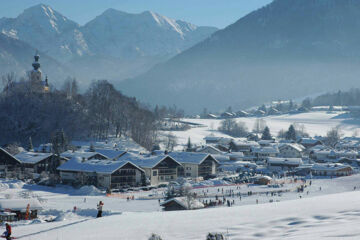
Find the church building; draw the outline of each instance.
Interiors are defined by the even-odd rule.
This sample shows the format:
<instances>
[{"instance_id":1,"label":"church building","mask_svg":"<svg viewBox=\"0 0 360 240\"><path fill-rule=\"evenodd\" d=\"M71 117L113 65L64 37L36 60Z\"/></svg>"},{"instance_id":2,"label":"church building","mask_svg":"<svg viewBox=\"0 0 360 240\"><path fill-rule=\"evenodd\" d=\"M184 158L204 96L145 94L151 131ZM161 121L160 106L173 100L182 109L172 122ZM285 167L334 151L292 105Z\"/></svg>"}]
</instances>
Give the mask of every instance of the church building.
<instances>
[{"instance_id":1,"label":"church building","mask_svg":"<svg viewBox=\"0 0 360 240\"><path fill-rule=\"evenodd\" d=\"M31 88L33 91L46 92L44 93L49 92L49 87L47 75L44 82L42 79L42 72L40 68L40 64L39 59L40 57L37 52L34 57L34 61L35 60L32 65L33 67L33 69L29 72Z\"/></svg>"}]
</instances>

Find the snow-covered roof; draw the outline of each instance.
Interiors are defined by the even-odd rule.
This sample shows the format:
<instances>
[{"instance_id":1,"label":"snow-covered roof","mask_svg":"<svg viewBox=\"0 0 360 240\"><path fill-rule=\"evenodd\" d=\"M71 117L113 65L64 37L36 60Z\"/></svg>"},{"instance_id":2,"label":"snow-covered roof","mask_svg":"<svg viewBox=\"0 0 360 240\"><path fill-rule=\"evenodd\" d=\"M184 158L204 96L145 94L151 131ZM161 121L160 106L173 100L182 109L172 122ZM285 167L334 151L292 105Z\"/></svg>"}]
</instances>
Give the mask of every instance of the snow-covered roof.
<instances>
[{"instance_id":1,"label":"snow-covered roof","mask_svg":"<svg viewBox=\"0 0 360 240\"><path fill-rule=\"evenodd\" d=\"M198 152L205 152L206 150L210 150L209 149L214 151L218 153L219 154L220 154L224 153L217 148L213 146L209 145L208 145L206 146L205 146L196 150Z\"/></svg>"},{"instance_id":2,"label":"snow-covered roof","mask_svg":"<svg viewBox=\"0 0 360 240\"><path fill-rule=\"evenodd\" d=\"M298 141L302 144L314 144L318 142L320 142L320 141L319 139L309 138L302 138Z\"/></svg>"},{"instance_id":3,"label":"snow-covered roof","mask_svg":"<svg viewBox=\"0 0 360 240\"><path fill-rule=\"evenodd\" d=\"M71 151L67 151L60 154L60 156L64 158L68 158L69 159L78 157L81 158L88 159L92 157L93 157L98 154L102 156L104 158L108 158L108 157L100 153L96 152L74 151L76 152Z\"/></svg>"},{"instance_id":4,"label":"snow-covered roof","mask_svg":"<svg viewBox=\"0 0 360 240\"><path fill-rule=\"evenodd\" d=\"M230 161L230 157L226 155L220 154L212 154L212 155L217 161L222 162Z\"/></svg>"},{"instance_id":5,"label":"snow-covered roof","mask_svg":"<svg viewBox=\"0 0 360 240\"><path fill-rule=\"evenodd\" d=\"M210 156L211 157L217 162L219 162L209 154L205 153L201 153L185 152L172 152L168 154L170 156L176 160L181 163L185 163L200 164L206 159Z\"/></svg>"},{"instance_id":6,"label":"snow-covered roof","mask_svg":"<svg viewBox=\"0 0 360 240\"><path fill-rule=\"evenodd\" d=\"M231 142L235 145L239 147L242 146L257 147L259 147L259 143L258 143L254 141L250 141L234 139L234 140Z\"/></svg>"},{"instance_id":7,"label":"snow-covered roof","mask_svg":"<svg viewBox=\"0 0 360 240\"><path fill-rule=\"evenodd\" d=\"M6 154L8 155L16 161L20 163L22 162L3 148L0 147L0 151L2 151Z\"/></svg>"},{"instance_id":8,"label":"snow-covered roof","mask_svg":"<svg viewBox=\"0 0 360 240\"><path fill-rule=\"evenodd\" d=\"M133 163L141 167L146 168L152 168L154 167L164 160L168 158L172 159L174 161L179 165L181 165L177 160L168 155L162 154L164 155L147 156L143 156L136 154L131 153L127 153L125 154L119 158L119 160L132 162Z\"/></svg>"},{"instance_id":9,"label":"snow-covered roof","mask_svg":"<svg viewBox=\"0 0 360 240\"><path fill-rule=\"evenodd\" d=\"M15 211L26 211L28 204L30 205L30 210L42 210L42 206L38 200L36 199L0 199L0 210L5 210L9 209Z\"/></svg>"},{"instance_id":10,"label":"snow-covered roof","mask_svg":"<svg viewBox=\"0 0 360 240\"><path fill-rule=\"evenodd\" d=\"M207 136L203 139L206 141L218 141L224 137L213 136L215 135L210 135L208 136Z\"/></svg>"},{"instance_id":11,"label":"snow-covered roof","mask_svg":"<svg viewBox=\"0 0 360 240\"><path fill-rule=\"evenodd\" d=\"M235 158L243 158L244 157L244 153L242 152L229 152L231 153L226 153L227 156Z\"/></svg>"},{"instance_id":12,"label":"snow-covered roof","mask_svg":"<svg viewBox=\"0 0 360 240\"><path fill-rule=\"evenodd\" d=\"M273 164L288 165L292 165L297 166L303 164L303 162L301 158L274 158L270 157L267 159L267 163L269 164Z\"/></svg>"},{"instance_id":13,"label":"snow-covered roof","mask_svg":"<svg viewBox=\"0 0 360 240\"><path fill-rule=\"evenodd\" d=\"M137 168L141 171L143 171L142 169L135 164L129 161L113 160L93 159L84 161L80 158L78 157L74 157L68 161L57 168L57 170L63 171L84 172L92 172L110 174L129 163L130 164Z\"/></svg>"},{"instance_id":14,"label":"snow-covered roof","mask_svg":"<svg viewBox=\"0 0 360 240\"><path fill-rule=\"evenodd\" d=\"M343 170L347 169L352 170L352 167L350 166L338 163L328 163L326 164L314 164L311 169L317 171L334 171Z\"/></svg>"},{"instance_id":15,"label":"snow-covered roof","mask_svg":"<svg viewBox=\"0 0 360 240\"><path fill-rule=\"evenodd\" d=\"M279 146L279 150L283 149L284 148L289 147L294 149L299 152L303 152L305 149L305 147L299 144L295 143L284 143L286 144L282 144Z\"/></svg>"},{"instance_id":16,"label":"snow-covered roof","mask_svg":"<svg viewBox=\"0 0 360 240\"><path fill-rule=\"evenodd\" d=\"M165 206L169 203L171 202L175 202L180 205L186 209L191 210L197 209L204 208L204 204L199 201L195 199L190 199L190 201L189 201L184 197L177 197L165 201L160 204L161 206Z\"/></svg>"},{"instance_id":17,"label":"snow-covered roof","mask_svg":"<svg viewBox=\"0 0 360 240\"><path fill-rule=\"evenodd\" d=\"M54 154L50 153L46 153L30 152L22 152L15 155L16 160L17 159L22 163L31 164L35 164L47 158L52 156Z\"/></svg>"},{"instance_id":18,"label":"snow-covered roof","mask_svg":"<svg viewBox=\"0 0 360 240\"><path fill-rule=\"evenodd\" d=\"M127 152L122 150L106 149L96 149L96 152L101 154L105 156L110 159L118 158L119 157L126 153Z\"/></svg>"},{"instance_id":19,"label":"snow-covered roof","mask_svg":"<svg viewBox=\"0 0 360 240\"><path fill-rule=\"evenodd\" d=\"M279 153L279 149L276 147L263 147L261 148L253 148L252 151L254 153L261 153L268 154L275 153L273 154Z\"/></svg>"}]
</instances>

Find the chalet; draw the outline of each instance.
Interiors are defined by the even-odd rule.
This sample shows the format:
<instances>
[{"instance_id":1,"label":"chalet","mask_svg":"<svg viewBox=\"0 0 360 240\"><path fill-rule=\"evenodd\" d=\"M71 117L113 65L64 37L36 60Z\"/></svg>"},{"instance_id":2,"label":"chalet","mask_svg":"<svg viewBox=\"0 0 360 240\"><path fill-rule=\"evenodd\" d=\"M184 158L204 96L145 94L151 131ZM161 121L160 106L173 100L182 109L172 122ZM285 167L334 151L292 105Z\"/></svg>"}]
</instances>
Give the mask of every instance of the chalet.
<instances>
[{"instance_id":1,"label":"chalet","mask_svg":"<svg viewBox=\"0 0 360 240\"><path fill-rule=\"evenodd\" d=\"M183 170L182 174L186 177L196 178L201 177L205 177L213 175L217 173L217 169L219 165L219 163L212 155L205 153L199 153L179 152L173 152L168 154L170 156L178 162L181 163Z\"/></svg>"},{"instance_id":2,"label":"chalet","mask_svg":"<svg viewBox=\"0 0 360 240\"><path fill-rule=\"evenodd\" d=\"M212 135L208 135L210 136L206 136L204 139L207 145L208 144L215 144L219 143L222 138L223 137L219 137Z\"/></svg>"},{"instance_id":3,"label":"chalet","mask_svg":"<svg viewBox=\"0 0 360 240\"><path fill-rule=\"evenodd\" d=\"M261 146L256 142L254 141L246 141L233 140L230 144L230 148L232 152L241 152L246 156L252 155L251 154L252 148Z\"/></svg>"},{"instance_id":4,"label":"chalet","mask_svg":"<svg viewBox=\"0 0 360 240\"><path fill-rule=\"evenodd\" d=\"M287 143L279 146L279 148L280 156L286 158L302 158L303 154L305 150L305 147L299 144L291 143Z\"/></svg>"},{"instance_id":5,"label":"chalet","mask_svg":"<svg viewBox=\"0 0 360 240\"><path fill-rule=\"evenodd\" d=\"M256 116L263 116L267 113L264 111L259 109L255 111L254 114Z\"/></svg>"},{"instance_id":6,"label":"chalet","mask_svg":"<svg viewBox=\"0 0 360 240\"><path fill-rule=\"evenodd\" d=\"M37 174L41 174L41 173L49 171L50 168L53 167L54 161L53 154L51 153L26 152L21 152L15 155L16 160L17 158L21 163L22 169L23 169L25 174L26 173L32 175L32 177L36 178ZM56 165L55 168L57 167Z\"/></svg>"},{"instance_id":7,"label":"chalet","mask_svg":"<svg viewBox=\"0 0 360 240\"><path fill-rule=\"evenodd\" d=\"M225 118L223 119L229 118L233 118L236 116L232 113L228 112L225 112L221 114L221 118Z\"/></svg>"},{"instance_id":8,"label":"chalet","mask_svg":"<svg viewBox=\"0 0 360 240\"><path fill-rule=\"evenodd\" d=\"M360 139L356 137L349 137L341 140L335 145L335 149L338 150L347 150L360 151Z\"/></svg>"},{"instance_id":9,"label":"chalet","mask_svg":"<svg viewBox=\"0 0 360 240\"><path fill-rule=\"evenodd\" d=\"M9 171L15 171L20 168L21 162L17 158L13 156L3 148L0 148L0 172L2 172L4 174Z\"/></svg>"},{"instance_id":10,"label":"chalet","mask_svg":"<svg viewBox=\"0 0 360 240\"><path fill-rule=\"evenodd\" d=\"M276 115L280 114L279 110L275 109L277 108L272 107L271 106L268 110L267 114L270 115Z\"/></svg>"},{"instance_id":11,"label":"chalet","mask_svg":"<svg viewBox=\"0 0 360 240\"><path fill-rule=\"evenodd\" d=\"M279 153L279 149L275 146L271 146L269 147L256 147L252 148L252 153L255 158L256 161L265 161L267 158L272 157L277 157Z\"/></svg>"},{"instance_id":12,"label":"chalet","mask_svg":"<svg viewBox=\"0 0 360 240\"><path fill-rule=\"evenodd\" d=\"M296 142L302 145L307 149L311 148L318 145L323 145L323 142L321 140L312 138L301 138Z\"/></svg>"},{"instance_id":13,"label":"chalet","mask_svg":"<svg viewBox=\"0 0 360 240\"><path fill-rule=\"evenodd\" d=\"M126 151L111 149L96 149L96 153L100 153L99 154L104 156L108 158L109 159L117 159L124 155L125 153L126 155ZM96 157L95 155L95 158L99 158L98 154Z\"/></svg>"},{"instance_id":14,"label":"chalet","mask_svg":"<svg viewBox=\"0 0 360 240\"><path fill-rule=\"evenodd\" d=\"M197 200L192 198L190 199L185 198L187 197L177 197L165 201L160 204L164 209L166 211L172 211L187 210L191 210L200 209L205 207L204 204Z\"/></svg>"},{"instance_id":15,"label":"chalet","mask_svg":"<svg viewBox=\"0 0 360 240\"><path fill-rule=\"evenodd\" d=\"M208 146L204 146L196 150L196 152L199 152L211 154L222 154L224 153L215 147L210 145L206 145Z\"/></svg>"},{"instance_id":16,"label":"chalet","mask_svg":"<svg viewBox=\"0 0 360 240\"><path fill-rule=\"evenodd\" d=\"M15 220L36 219L39 211L43 209L40 203L37 199L0 199L0 212L2 213L2 217L5 215L9 215L16 216L10 219ZM6 213L10 213L11 214L6 214Z\"/></svg>"},{"instance_id":17,"label":"chalet","mask_svg":"<svg viewBox=\"0 0 360 240\"><path fill-rule=\"evenodd\" d=\"M347 176L353 173L353 169L351 166L345 165L338 163L334 164L314 164L311 169L311 171L313 175L328 176Z\"/></svg>"},{"instance_id":18,"label":"chalet","mask_svg":"<svg viewBox=\"0 0 360 240\"><path fill-rule=\"evenodd\" d=\"M67 151L60 154L60 156L61 158L69 160L69 159L76 158L80 158L86 160L97 159L101 159L105 160L109 158L108 157L100 153L96 152L92 152L74 151Z\"/></svg>"},{"instance_id":19,"label":"chalet","mask_svg":"<svg viewBox=\"0 0 360 240\"><path fill-rule=\"evenodd\" d=\"M208 119L217 119L218 117L216 115L212 114L207 114L206 117Z\"/></svg>"},{"instance_id":20,"label":"chalet","mask_svg":"<svg viewBox=\"0 0 360 240\"><path fill-rule=\"evenodd\" d=\"M266 162L267 166L268 169L272 171L278 171L276 170L286 171L293 170L298 167L302 165L303 163L301 158L270 158L272 157L268 158Z\"/></svg>"},{"instance_id":21,"label":"chalet","mask_svg":"<svg viewBox=\"0 0 360 240\"><path fill-rule=\"evenodd\" d=\"M258 176L260 177L256 177L254 180L254 183L260 185L266 185L270 184L270 183L272 179L271 177L267 176Z\"/></svg>"},{"instance_id":22,"label":"chalet","mask_svg":"<svg viewBox=\"0 0 360 240\"><path fill-rule=\"evenodd\" d=\"M320 163L331 162L338 162L338 160L342 158L353 159L353 160L357 159L357 157L358 153L354 151L339 151L332 149L322 149L320 150L315 150L311 152L311 158Z\"/></svg>"},{"instance_id":23,"label":"chalet","mask_svg":"<svg viewBox=\"0 0 360 240\"><path fill-rule=\"evenodd\" d=\"M237 117L248 117L249 115L250 114L245 111L241 110L239 111L237 111L236 114Z\"/></svg>"},{"instance_id":24,"label":"chalet","mask_svg":"<svg viewBox=\"0 0 360 240\"><path fill-rule=\"evenodd\" d=\"M120 158L120 160L124 160L129 161L133 163L142 168L145 172L146 179L150 182L151 185L159 185L157 184L173 181L175 181L181 173L181 164L172 157L168 155L160 155L147 157L143 157L135 154L127 153Z\"/></svg>"},{"instance_id":25,"label":"chalet","mask_svg":"<svg viewBox=\"0 0 360 240\"><path fill-rule=\"evenodd\" d=\"M145 171L133 163L128 161L96 159L85 160L79 157L76 157L71 159L57 168L60 173L60 177L63 183L67 184L92 185L104 188L113 188L141 186L145 184Z\"/></svg>"}]
</instances>

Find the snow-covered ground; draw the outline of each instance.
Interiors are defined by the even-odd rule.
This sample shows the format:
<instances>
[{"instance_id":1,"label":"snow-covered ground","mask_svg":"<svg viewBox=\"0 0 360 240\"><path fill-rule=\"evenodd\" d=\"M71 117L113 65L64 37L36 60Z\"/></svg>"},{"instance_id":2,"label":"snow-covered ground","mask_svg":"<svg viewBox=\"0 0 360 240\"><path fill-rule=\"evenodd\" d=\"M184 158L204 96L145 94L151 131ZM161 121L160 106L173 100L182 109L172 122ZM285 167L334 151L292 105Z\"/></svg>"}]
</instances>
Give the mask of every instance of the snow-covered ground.
<instances>
[{"instance_id":1,"label":"snow-covered ground","mask_svg":"<svg viewBox=\"0 0 360 240\"><path fill-rule=\"evenodd\" d=\"M153 233L159 234L165 239L205 239L206 233L214 231L228 233L229 239L303 239L340 238L347 237L356 239L360 237L360 232L357 227L360 221L360 174L347 177L318 179L307 180L307 186L304 192L298 193L295 189L302 183L298 180L295 184L291 178L274 180L280 182L287 181L282 188L273 188L266 186L249 185L225 186L211 186L212 184L197 184L198 188L194 190L200 196L204 193L211 196L200 200L210 199L214 200L214 194L235 202L232 207L224 206L191 211L163 212L159 206L156 196L160 197L163 190L156 190L128 193L135 196L135 200L129 200L119 197L107 197L103 194L90 188L77 190L64 186L59 186L55 188L24 184L20 182L1 180L0 189L0 198L18 198L29 196L41 199L44 209L40 214L40 221L24 221L14 224L13 228L14 236L20 239L35 239L39 240L58 239L106 239L110 240L121 239L146 239ZM101 199L104 203L104 218L96 219L96 205ZM265 193L278 190L290 191L273 195ZM229 190L234 192L235 197L229 197ZM55 219L55 222L44 222L45 219ZM253 196L246 196L249 191L253 192ZM75 205L76 211L72 212ZM241 200L238 193L242 195Z\"/></svg>"},{"instance_id":2,"label":"snow-covered ground","mask_svg":"<svg viewBox=\"0 0 360 240\"><path fill-rule=\"evenodd\" d=\"M360 119L353 119L345 112L335 112L317 111L319 112L314 112L294 114L289 114L263 117L261 119L265 120L266 124L270 129L272 134L276 136L280 130L287 130L290 125L295 123L299 125L303 125L305 127L305 131L312 136L320 135L324 136L331 129L335 127L340 127L341 133L345 136L351 136L360 134ZM178 144L186 144L190 136L192 143L199 144L205 143L204 142L203 138L211 134L224 137L228 136L217 131L218 128L222 120L216 119L181 119L186 122L198 124L201 126L194 126L190 129L186 131L172 131L172 134L176 136ZM257 118L253 117L247 118L236 118L237 121L240 121L245 123L249 130L252 130Z\"/></svg>"}]
</instances>

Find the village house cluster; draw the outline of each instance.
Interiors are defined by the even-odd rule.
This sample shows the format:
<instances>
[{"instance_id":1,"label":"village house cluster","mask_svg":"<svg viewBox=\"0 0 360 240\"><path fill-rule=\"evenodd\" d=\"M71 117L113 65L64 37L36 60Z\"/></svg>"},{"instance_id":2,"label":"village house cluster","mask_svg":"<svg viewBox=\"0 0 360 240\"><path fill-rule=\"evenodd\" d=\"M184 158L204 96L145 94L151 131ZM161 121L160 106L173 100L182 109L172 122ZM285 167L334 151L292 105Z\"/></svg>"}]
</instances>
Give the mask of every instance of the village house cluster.
<instances>
[{"instance_id":1,"label":"village house cluster","mask_svg":"<svg viewBox=\"0 0 360 240\"><path fill-rule=\"evenodd\" d=\"M249 172L271 176L288 174L303 176L308 174L326 176L339 176L350 175L359 167L360 143L360 138L345 138L338 142L334 148L326 147L319 138L299 138L296 142L292 141L261 140L255 141L244 138L227 138L212 136L207 136L204 140L204 145L183 151L169 152L158 150L147 152L137 146L133 148L138 150L121 150L121 144L113 142L72 142L72 149L61 153L57 156L52 151L51 144L45 144L32 151L22 151L14 156L4 149L0 147L0 173L5 177L12 177L22 179L54 179L58 182L75 186L90 185L105 189L118 189L150 185L154 186L175 181L179 178L186 178L196 180L201 180L216 177L219 172Z\"/></svg>"},{"instance_id":2,"label":"village house cluster","mask_svg":"<svg viewBox=\"0 0 360 240\"><path fill-rule=\"evenodd\" d=\"M295 141L284 140L276 141L275 139L254 141L250 138L229 138L210 136L205 137L206 145L195 151L210 153L220 162L220 170L243 172L252 172L271 176L274 174L281 175L288 174L302 176L311 175L332 176L343 176L352 174L360 165L360 138L345 138L341 140L332 148L324 144L321 137L315 138L299 138Z\"/></svg>"},{"instance_id":3,"label":"village house cluster","mask_svg":"<svg viewBox=\"0 0 360 240\"><path fill-rule=\"evenodd\" d=\"M39 179L48 178L55 179L59 182L76 186L91 185L105 189L114 189L134 187L150 185L155 186L163 183L167 183L177 180L179 177L197 179L202 179L216 176L219 165L219 161L209 153L195 152L173 152L155 151L151 153L145 152L119 150L116 143L97 143L99 144L88 143L81 146L75 143L73 147L79 147L76 149L66 151L57 156L51 151L51 144L43 145L36 150L32 151L23 151L17 154L13 155L8 152L4 149L0 147L0 170L4 177L12 177L22 179Z\"/></svg>"}]
</instances>

